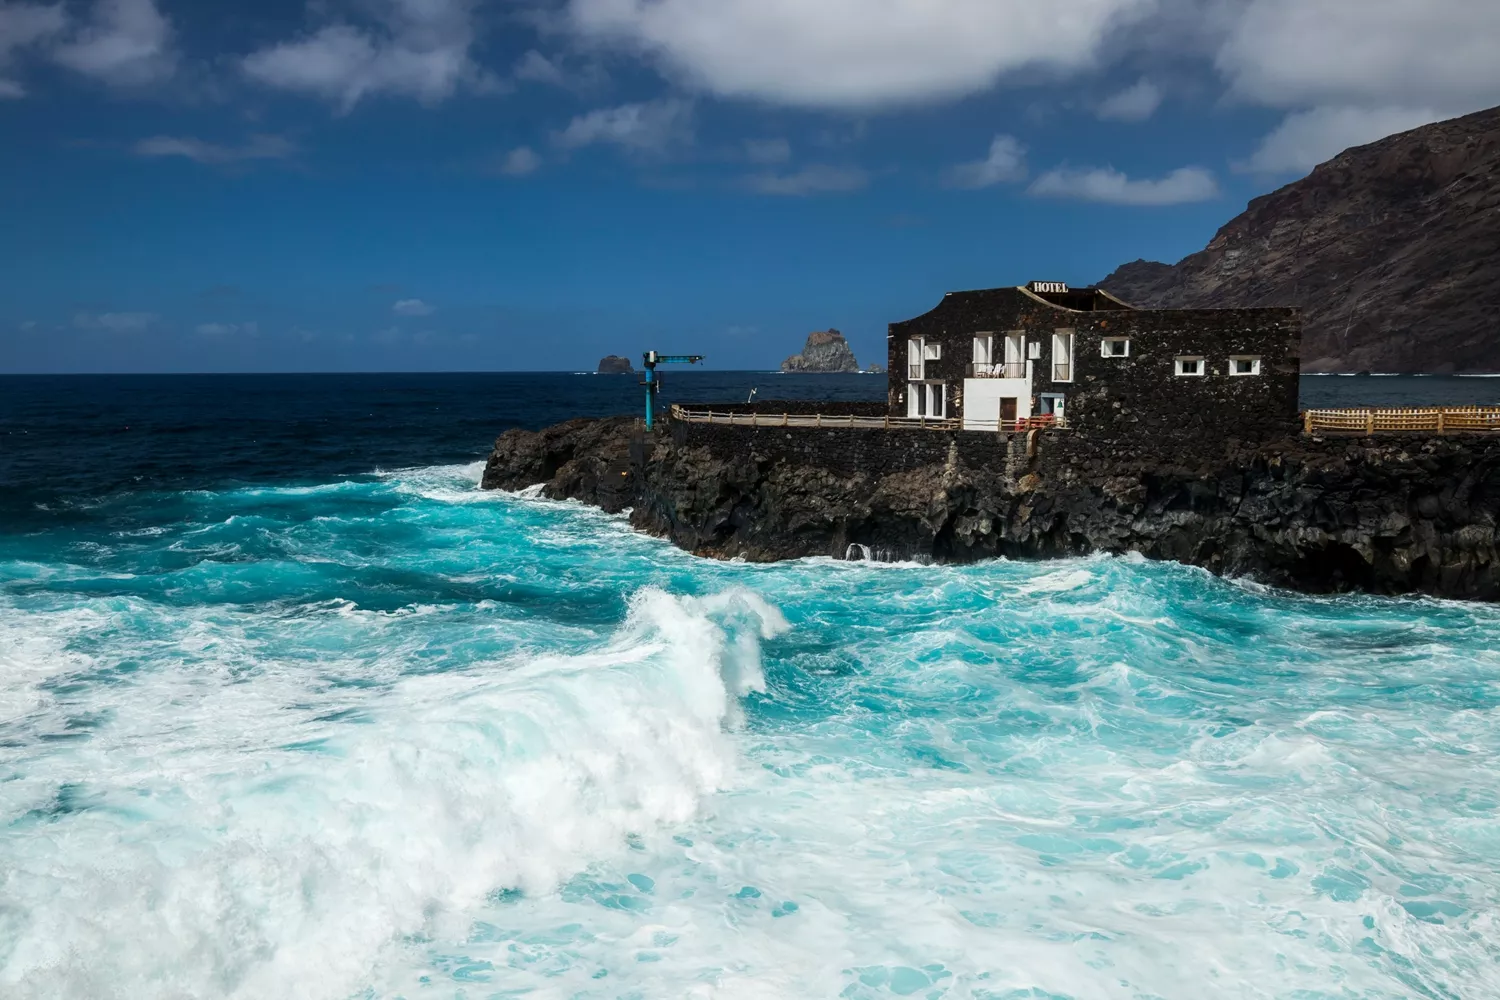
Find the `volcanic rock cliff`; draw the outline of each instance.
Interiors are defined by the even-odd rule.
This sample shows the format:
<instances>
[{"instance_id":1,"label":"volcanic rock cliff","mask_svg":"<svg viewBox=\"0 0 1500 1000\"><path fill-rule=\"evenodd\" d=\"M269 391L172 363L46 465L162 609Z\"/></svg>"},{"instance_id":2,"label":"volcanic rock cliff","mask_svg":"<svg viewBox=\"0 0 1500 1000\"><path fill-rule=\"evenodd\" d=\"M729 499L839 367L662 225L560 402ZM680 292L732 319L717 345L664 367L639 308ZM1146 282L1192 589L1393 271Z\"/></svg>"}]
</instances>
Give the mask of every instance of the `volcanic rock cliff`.
<instances>
[{"instance_id":1,"label":"volcanic rock cliff","mask_svg":"<svg viewBox=\"0 0 1500 1000\"><path fill-rule=\"evenodd\" d=\"M808 336L803 351L786 359L781 366L783 372L798 373L824 373L859 372L859 365L850 347L841 332L836 329L812 333Z\"/></svg>"},{"instance_id":2,"label":"volcanic rock cliff","mask_svg":"<svg viewBox=\"0 0 1500 1000\"><path fill-rule=\"evenodd\" d=\"M1100 552L1134 552L1307 591L1421 592L1455 598L1499 600L1500 434L1441 437L1290 438L1258 444L1233 442L1170 462L1148 461L1062 431L1024 435L835 429L788 431L779 428L672 424L670 432L646 436L634 418L573 421L541 432L509 431L500 437L483 474L484 488L517 489L541 483L545 497L579 499L617 513L630 507L632 524L700 555L761 561L817 555L963 562L985 557L1042 558Z\"/></svg>"},{"instance_id":3,"label":"volcanic rock cliff","mask_svg":"<svg viewBox=\"0 0 1500 1000\"><path fill-rule=\"evenodd\" d=\"M1124 265L1099 284L1132 305L1181 308L1210 307L1298 306L1304 310L1303 371L1454 372L1500 372L1500 108L1424 127L1349 150L1314 169L1309 176L1249 203L1247 211L1223 227L1205 249L1173 265L1141 260Z\"/></svg>"}]
</instances>

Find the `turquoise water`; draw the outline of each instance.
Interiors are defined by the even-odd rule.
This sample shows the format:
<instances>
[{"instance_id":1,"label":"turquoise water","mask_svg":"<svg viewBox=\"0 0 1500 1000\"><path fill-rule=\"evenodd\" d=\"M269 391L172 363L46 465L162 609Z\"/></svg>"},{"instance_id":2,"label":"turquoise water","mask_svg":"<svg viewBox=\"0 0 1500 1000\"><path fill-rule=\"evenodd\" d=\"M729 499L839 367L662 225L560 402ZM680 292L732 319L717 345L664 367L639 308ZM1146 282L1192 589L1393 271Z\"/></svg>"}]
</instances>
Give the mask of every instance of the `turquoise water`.
<instances>
[{"instance_id":1,"label":"turquoise water","mask_svg":"<svg viewBox=\"0 0 1500 1000\"><path fill-rule=\"evenodd\" d=\"M1438 601L1303 597L1215 579L1194 569L1115 558L954 568L813 560L765 566L700 561L582 506L477 491L477 463L333 479L325 485L141 491L59 517L51 529L0 535L0 994L6 997L877 998L1480 997L1500 995L1500 711L1500 609Z\"/></svg>"}]
</instances>

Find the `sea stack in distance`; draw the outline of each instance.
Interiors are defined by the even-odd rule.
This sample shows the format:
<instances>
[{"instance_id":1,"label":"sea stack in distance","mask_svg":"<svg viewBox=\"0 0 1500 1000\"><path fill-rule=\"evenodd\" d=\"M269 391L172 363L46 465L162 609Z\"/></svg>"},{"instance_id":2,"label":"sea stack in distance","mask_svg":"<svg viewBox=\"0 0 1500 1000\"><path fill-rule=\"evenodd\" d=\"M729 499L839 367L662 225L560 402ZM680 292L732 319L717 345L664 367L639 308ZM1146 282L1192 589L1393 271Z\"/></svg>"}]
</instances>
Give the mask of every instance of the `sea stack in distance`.
<instances>
[{"instance_id":1,"label":"sea stack in distance","mask_svg":"<svg viewBox=\"0 0 1500 1000\"><path fill-rule=\"evenodd\" d=\"M809 334L802 352L786 359L781 366L782 372L797 373L825 373L860 372L860 367L850 347L840 331L831 328L826 331L819 331Z\"/></svg>"},{"instance_id":2,"label":"sea stack in distance","mask_svg":"<svg viewBox=\"0 0 1500 1000\"><path fill-rule=\"evenodd\" d=\"M597 374L634 374L635 370L627 357L610 355L601 359L598 365Z\"/></svg>"}]
</instances>

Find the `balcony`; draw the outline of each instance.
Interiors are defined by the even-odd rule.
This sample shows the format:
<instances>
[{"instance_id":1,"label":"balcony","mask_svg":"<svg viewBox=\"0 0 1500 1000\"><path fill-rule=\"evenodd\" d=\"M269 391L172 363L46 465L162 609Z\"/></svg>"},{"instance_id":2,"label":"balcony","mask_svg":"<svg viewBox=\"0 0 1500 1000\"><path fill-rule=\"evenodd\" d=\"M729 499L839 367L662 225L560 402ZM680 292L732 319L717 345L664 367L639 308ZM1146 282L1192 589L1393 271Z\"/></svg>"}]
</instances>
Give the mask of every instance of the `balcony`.
<instances>
[{"instance_id":1,"label":"balcony","mask_svg":"<svg viewBox=\"0 0 1500 1000\"><path fill-rule=\"evenodd\" d=\"M1068 382L1072 381L1071 365L1066 363L1054 363L1052 379L1055 382Z\"/></svg>"},{"instance_id":2,"label":"balcony","mask_svg":"<svg viewBox=\"0 0 1500 1000\"><path fill-rule=\"evenodd\" d=\"M1027 377L1025 361L993 364L976 363L968 365L967 378L990 378L1023 379Z\"/></svg>"}]
</instances>

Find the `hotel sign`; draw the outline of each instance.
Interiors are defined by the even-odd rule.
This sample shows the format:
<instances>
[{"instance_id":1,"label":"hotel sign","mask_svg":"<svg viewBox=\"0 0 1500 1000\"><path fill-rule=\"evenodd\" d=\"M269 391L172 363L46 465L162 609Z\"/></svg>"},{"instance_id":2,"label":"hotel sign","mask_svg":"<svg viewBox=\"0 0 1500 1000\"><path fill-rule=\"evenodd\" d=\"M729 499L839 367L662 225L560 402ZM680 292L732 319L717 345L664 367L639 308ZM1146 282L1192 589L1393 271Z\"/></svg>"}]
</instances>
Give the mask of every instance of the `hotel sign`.
<instances>
[{"instance_id":1,"label":"hotel sign","mask_svg":"<svg viewBox=\"0 0 1500 1000\"><path fill-rule=\"evenodd\" d=\"M1057 282L1032 281L1027 287L1032 293L1067 293L1069 289L1066 283Z\"/></svg>"}]
</instances>

